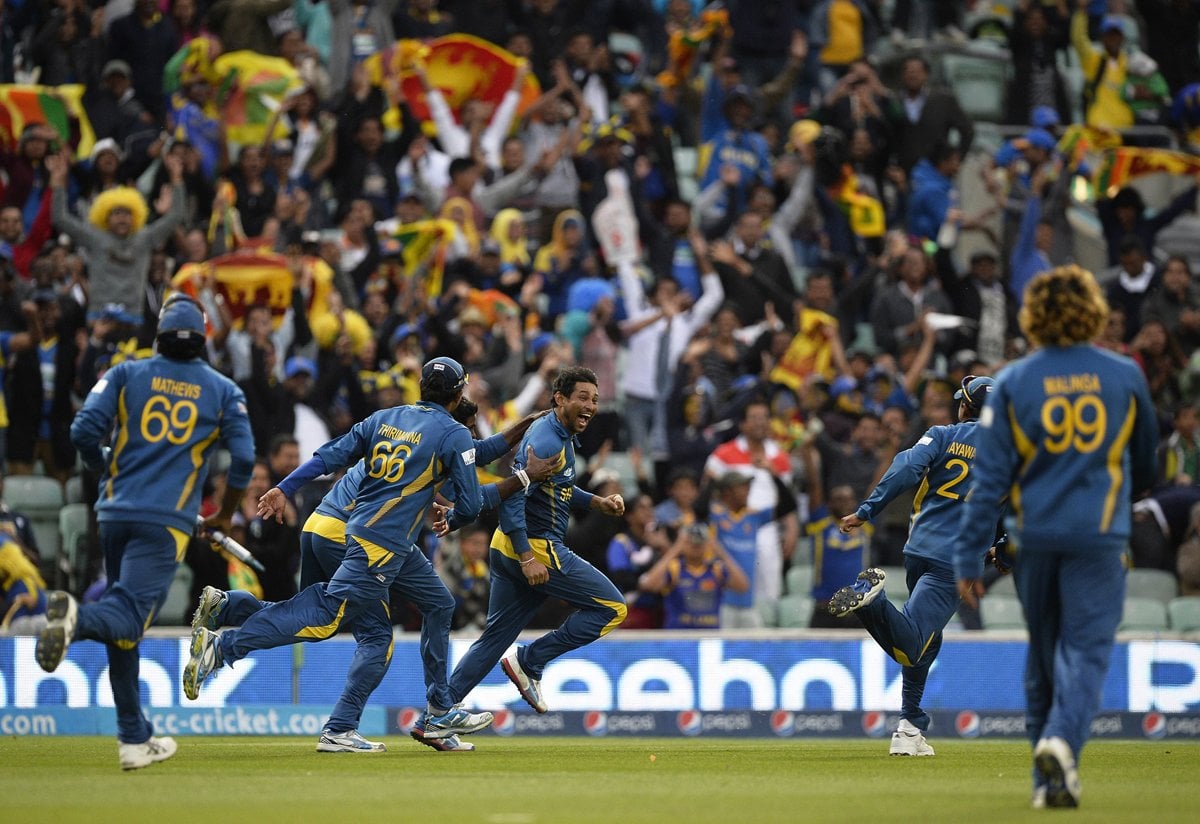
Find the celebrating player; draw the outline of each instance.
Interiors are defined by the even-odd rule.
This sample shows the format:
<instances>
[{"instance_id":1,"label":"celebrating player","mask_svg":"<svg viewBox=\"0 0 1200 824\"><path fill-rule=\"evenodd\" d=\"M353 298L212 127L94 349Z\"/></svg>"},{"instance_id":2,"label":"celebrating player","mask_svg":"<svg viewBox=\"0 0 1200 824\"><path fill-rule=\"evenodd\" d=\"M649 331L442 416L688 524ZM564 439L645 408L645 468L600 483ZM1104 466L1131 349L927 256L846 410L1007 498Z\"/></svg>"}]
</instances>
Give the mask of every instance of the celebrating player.
<instances>
[{"instance_id":1,"label":"celebrating player","mask_svg":"<svg viewBox=\"0 0 1200 824\"><path fill-rule=\"evenodd\" d=\"M232 455L227 488L220 510L207 523L227 531L255 463L253 442L242 390L200 359L205 351L205 318L197 302L177 294L163 305L157 331L158 355L147 360L126 361L109 370L93 388L71 427L71 439L88 466L104 474L96 508L109 585L99 602L81 606L66 592L52 592L48 598L47 625L39 636L35 655L41 668L54 672L73 640L94 640L106 643L113 697L117 712L120 767L129 771L169 758L177 751L174 739L156 736L140 705L138 643L166 595L195 527L208 460L218 440ZM116 422L116 438L112 449L100 445Z\"/></svg>"},{"instance_id":2,"label":"celebrating player","mask_svg":"<svg viewBox=\"0 0 1200 824\"><path fill-rule=\"evenodd\" d=\"M318 752L380 752L386 750L384 743L368 741L357 730L365 703L382 680L389 666L393 631L386 606L383 601L369 603L353 622L356 649L345 687L317 744ZM366 463L360 460L332 487L305 523L301 536L301 588L330 581L345 556L346 514L354 509L360 486L368 473ZM439 669L428 653L445 647L427 640L448 635L455 604L429 563L422 554L392 585L392 591L414 602L423 614L421 654L425 657L425 679L433 700L444 695L446 676L444 656ZM244 591L225 592L210 586L203 589L192 626L213 630L223 626L238 626L269 604ZM529 415L505 431L485 440L475 439L476 463L483 466L501 457L521 439L532 422L545 412ZM472 751L475 746L454 734L442 738L428 719L434 713L428 708L414 729L416 739L440 751ZM523 489L522 479L516 475L481 488L485 501L492 500L492 487L500 500ZM464 397L451 414L475 436L475 416L479 407ZM527 471L530 480L544 481L553 471L554 460L531 457Z\"/></svg>"},{"instance_id":3,"label":"celebrating player","mask_svg":"<svg viewBox=\"0 0 1200 824\"><path fill-rule=\"evenodd\" d=\"M1010 489L1015 523L1013 538L1019 552L1014 578L1030 635L1025 677L1028 729L1034 757L1033 807L1077 807L1081 793L1076 764L1101 701L1101 691L1123 607L1126 577L1122 560L1131 532L1131 494L1149 489L1154 479L1158 424L1145 378L1135 362L1089 344L1105 327L1109 310L1092 274L1076 266L1065 266L1037 276L1026 289L1020 320L1023 331L1039 350L1002 370L979 423L977 481L963 511L954 556L960 594L972 604L982 592L980 561L975 552L985 518Z\"/></svg>"},{"instance_id":4,"label":"celebrating player","mask_svg":"<svg viewBox=\"0 0 1200 824\"><path fill-rule=\"evenodd\" d=\"M473 519L481 508L481 493L475 469L476 449L467 429L450 416L463 396L467 378L460 364L450 358L434 358L422 367L420 403L380 410L354 426L347 434L321 447L315 456L266 493L258 504L261 517L277 516L285 504L286 497L316 477L365 460L365 472L345 527L345 555L328 584L313 584L289 600L273 604L248 617L241 627L218 634L201 625L193 630L190 658L183 675L184 692L193 701L210 673L259 649L267 649L299 641L321 641L333 636L344 623L358 618L375 603L386 602L392 582L401 579L432 606L440 599L448 606L443 630L427 620L422 640L432 717L428 720L440 737L474 732L491 724L492 713L467 713L446 700L444 682L450 614L454 603L413 541L440 484L448 479L456 506Z\"/></svg>"},{"instance_id":5,"label":"celebrating player","mask_svg":"<svg viewBox=\"0 0 1200 824\"><path fill-rule=\"evenodd\" d=\"M452 700L459 702L484 678L498 660L525 700L540 714L548 710L540 688L541 673L550 660L602 637L624 621L627 609L622 595L602 573L569 550L563 543L570 508L589 508L617 517L625 512L621 496L594 496L574 485L576 436L584 430L598 409L599 399L596 374L582 366L561 369L553 384L553 413L533 423L517 450L516 467L519 472L528 446L537 456L556 457L556 472L549 480L503 502L500 511L500 526L492 538L490 563L491 589L487 624L479 639L472 645L449 679ZM560 627L526 646L505 654L547 597L558 597L579 608ZM457 504L439 525L441 534L466 523L473 515L459 511Z\"/></svg>"},{"instance_id":6,"label":"celebrating player","mask_svg":"<svg viewBox=\"0 0 1200 824\"><path fill-rule=\"evenodd\" d=\"M976 453L980 410L994 383L993 378L968 375L954 396L958 402L958 423L930 428L913 447L898 454L870 496L852 513L842 518L839 528L846 535L872 519L903 491L917 487L909 536L903 551L910 597L900 611L884 597L885 571L873 568L862 571L853 585L840 588L830 600L829 613L839 617L854 611L870 634L892 658L902 665L902 707L899 725L892 737L889 754L905 756L933 756L935 752L925 739L931 719L920 706L929 671L940 649L943 630L957 608L958 598L951 554L959 523L959 505L966 497ZM991 533L977 533L977 543L969 548L982 558L989 550L1002 510L998 500L991 509L979 510L978 517L990 525ZM992 549L989 553L1002 565L1004 557Z\"/></svg>"}]
</instances>

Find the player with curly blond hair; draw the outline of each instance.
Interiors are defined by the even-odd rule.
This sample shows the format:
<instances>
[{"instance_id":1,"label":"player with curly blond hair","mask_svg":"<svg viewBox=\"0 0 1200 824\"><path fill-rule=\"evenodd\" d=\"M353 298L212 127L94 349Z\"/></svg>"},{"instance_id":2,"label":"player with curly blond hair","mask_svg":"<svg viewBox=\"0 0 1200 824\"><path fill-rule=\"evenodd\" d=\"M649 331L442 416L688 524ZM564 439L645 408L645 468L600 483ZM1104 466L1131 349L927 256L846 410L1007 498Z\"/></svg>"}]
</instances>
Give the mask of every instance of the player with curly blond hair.
<instances>
[{"instance_id":1,"label":"player with curly blond hair","mask_svg":"<svg viewBox=\"0 0 1200 824\"><path fill-rule=\"evenodd\" d=\"M1146 381L1134 361L1092 345L1104 326L1109 312L1092 274L1076 266L1064 266L1039 275L1028 284L1019 320L1036 351L1002 369L981 416L973 488L965 504L954 554L960 595L973 605L982 592L980 547L994 526L991 515L1005 495L1010 495L1009 538L1018 550L1014 576L1030 635L1026 669L1027 724L1034 755L1033 807L1076 807L1081 790L1076 763L1097 710L1123 605L1126 576L1122 560L1130 536L1132 495L1148 490L1154 479L1158 424Z\"/></svg>"}]
</instances>

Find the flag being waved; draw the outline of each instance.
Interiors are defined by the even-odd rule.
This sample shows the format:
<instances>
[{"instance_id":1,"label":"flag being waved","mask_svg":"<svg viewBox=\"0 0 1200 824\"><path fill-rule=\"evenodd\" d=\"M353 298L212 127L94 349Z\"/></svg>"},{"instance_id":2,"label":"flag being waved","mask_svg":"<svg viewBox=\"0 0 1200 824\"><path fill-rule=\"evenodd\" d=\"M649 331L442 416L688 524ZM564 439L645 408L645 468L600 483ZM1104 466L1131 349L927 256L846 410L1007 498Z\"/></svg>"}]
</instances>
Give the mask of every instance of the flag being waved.
<instances>
[{"instance_id":1,"label":"flag being waved","mask_svg":"<svg viewBox=\"0 0 1200 824\"><path fill-rule=\"evenodd\" d=\"M2 84L0 88L0 145L8 149L15 148L24 130L31 125L44 124L55 130L64 144L71 147L77 156L88 156L95 142L95 135L82 103L85 86L77 84L53 86L20 85Z\"/></svg>"},{"instance_id":2,"label":"flag being waved","mask_svg":"<svg viewBox=\"0 0 1200 824\"><path fill-rule=\"evenodd\" d=\"M1093 177L1092 184L1097 195L1111 197L1133 179L1156 173L1165 173L1180 176L1195 176L1200 174L1200 157L1170 150L1149 148L1122 147L1105 151Z\"/></svg>"}]
</instances>

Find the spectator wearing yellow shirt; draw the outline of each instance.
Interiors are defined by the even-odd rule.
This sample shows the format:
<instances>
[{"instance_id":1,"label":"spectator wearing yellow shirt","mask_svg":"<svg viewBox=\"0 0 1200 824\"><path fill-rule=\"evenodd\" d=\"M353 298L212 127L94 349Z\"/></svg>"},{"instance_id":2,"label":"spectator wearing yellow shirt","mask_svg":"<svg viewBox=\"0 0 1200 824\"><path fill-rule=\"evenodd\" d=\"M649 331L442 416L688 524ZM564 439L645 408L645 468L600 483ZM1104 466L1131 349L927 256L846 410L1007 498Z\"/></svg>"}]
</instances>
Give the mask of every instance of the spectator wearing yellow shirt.
<instances>
[{"instance_id":1,"label":"spectator wearing yellow shirt","mask_svg":"<svg viewBox=\"0 0 1200 824\"><path fill-rule=\"evenodd\" d=\"M19 545L5 533L0 532L0 629L22 634L34 631L29 625L30 620L45 614L47 601L44 582L36 566L26 555Z\"/></svg>"},{"instance_id":2,"label":"spectator wearing yellow shirt","mask_svg":"<svg viewBox=\"0 0 1200 824\"><path fill-rule=\"evenodd\" d=\"M812 50L817 53L821 68L819 80L821 89L827 92L854 62L863 58L869 44L873 42L878 32L878 23L868 3L858 0L825 0L814 9L810 21L809 39Z\"/></svg>"},{"instance_id":3,"label":"spectator wearing yellow shirt","mask_svg":"<svg viewBox=\"0 0 1200 824\"><path fill-rule=\"evenodd\" d=\"M1108 15L1101 21L1100 32L1102 50L1096 51L1087 34L1087 0L1076 0L1076 10L1071 21L1071 42L1079 57L1084 79L1085 118L1087 125L1096 127L1125 128L1134 125L1134 112L1124 98L1127 75L1128 59L1123 50L1125 35L1120 19Z\"/></svg>"}]
</instances>

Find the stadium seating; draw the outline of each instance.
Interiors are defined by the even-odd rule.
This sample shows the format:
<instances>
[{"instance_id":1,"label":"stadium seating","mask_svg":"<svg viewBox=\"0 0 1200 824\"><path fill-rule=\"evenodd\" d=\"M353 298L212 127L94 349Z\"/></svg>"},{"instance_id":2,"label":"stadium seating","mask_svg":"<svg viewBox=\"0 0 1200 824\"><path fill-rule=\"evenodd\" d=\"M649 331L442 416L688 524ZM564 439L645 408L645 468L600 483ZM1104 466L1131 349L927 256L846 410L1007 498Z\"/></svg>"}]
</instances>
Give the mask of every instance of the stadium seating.
<instances>
[{"instance_id":1,"label":"stadium seating","mask_svg":"<svg viewBox=\"0 0 1200 824\"><path fill-rule=\"evenodd\" d=\"M1126 590L1126 598L1151 598L1166 604L1178 595L1178 585L1175 576L1170 572L1154 569L1134 569L1128 571Z\"/></svg>"},{"instance_id":2,"label":"stadium seating","mask_svg":"<svg viewBox=\"0 0 1200 824\"><path fill-rule=\"evenodd\" d=\"M761 601L757 606L764 627L773 628L779 626L778 611L778 606L776 602L768 601Z\"/></svg>"},{"instance_id":3,"label":"stadium seating","mask_svg":"<svg viewBox=\"0 0 1200 824\"><path fill-rule=\"evenodd\" d=\"M1200 632L1200 597L1196 596L1174 598L1167 606L1171 631L1182 633L1191 633Z\"/></svg>"},{"instance_id":4,"label":"stadium seating","mask_svg":"<svg viewBox=\"0 0 1200 824\"><path fill-rule=\"evenodd\" d=\"M1026 629L1025 622L1020 602L1016 597L1002 594L993 594L989 592L980 602L980 614L983 627L988 630L1001 630Z\"/></svg>"},{"instance_id":5,"label":"stadium seating","mask_svg":"<svg viewBox=\"0 0 1200 824\"><path fill-rule=\"evenodd\" d=\"M673 151L673 155L680 198L690 203L694 201L700 190L697 179L698 150L693 147L676 147Z\"/></svg>"},{"instance_id":6,"label":"stadium seating","mask_svg":"<svg viewBox=\"0 0 1200 824\"><path fill-rule=\"evenodd\" d=\"M41 476L9 476L4 483L4 499L10 508L29 517L38 546L39 552L43 559L56 558L60 551L59 512L64 503L62 486L52 478Z\"/></svg>"},{"instance_id":7,"label":"stadium seating","mask_svg":"<svg viewBox=\"0 0 1200 824\"><path fill-rule=\"evenodd\" d=\"M1137 597L1126 597L1121 620L1118 630L1124 632L1162 632L1168 630L1167 610L1165 605L1160 601L1153 598Z\"/></svg>"},{"instance_id":8,"label":"stadium seating","mask_svg":"<svg viewBox=\"0 0 1200 824\"><path fill-rule=\"evenodd\" d=\"M59 530L61 535L62 545L60 556L62 561L57 568L66 575L65 586L75 592L88 584L83 579L86 572L86 551L83 543L86 538L88 527L89 507L82 503L68 503L59 511Z\"/></svg>"},{"instance_id":9,"label":"stadium seating","mask_svg":"<svg viewBox=\"0 0 1200 824\"><path fill-rule=\"evenodd\" d=\"M82 475L77 474L70 477L65 485L66 501L67 504L76 504L84 502L83 480Z\"/></svg>"},{"instance_id":10,"label":"stadium seating","mask_svg":"<svg viewBox=\"0 0 1200 824\"><path fill-rule=\"evenodd\" d=\"M167 626L180 625L188 623L193 605L191 601L191 589L194 577L191 568L184 564L179 564L165 600L156 620L157 624Z\"/></svg>"},{"instance_id":11,"label":"stadium seating","mask_svg":"<svg viewBox=\"0 0 1200 824\"><path fill-rule=\"evenodd\" d=\"M809 626L811 620L814 603L812 597L797 595L788 595L781 599L778 604L779 626L783 628L805 628Z\"/></svg>"},{"instance_id":12,"label":"stadium seating","mask_svg":"<svg viewBox=\"0 0 1200 824\"><path fill-rule=\"evenodd\" d=\"M995 580L987 590L987 596L990 597L1000 595L1017 598L1014 577L1010 574Z\"/></svg>"},{"instance_id":13,"label":"stadium seating","mask_svg":"<svg viewBox=\"0 0 1200 824\"><path fill-rule=\"evenodd\" d=\"M798 596L811 594L814 572L812 566L802 565L793 565L786 571L786 591L788 595Z\"/></svg>"},{"instance_id":14,"label":"stadium seating","mask_svg":"<svg viewBox=\"0 0 1200 824\"><path fill-rule=\"evenodd\" d=\"M907 585L907 573L904 567L894 566L880 567L886 574L885 591L890 601L898 605L908 599L910 592Z\"/></svg>"}]
</instances>

